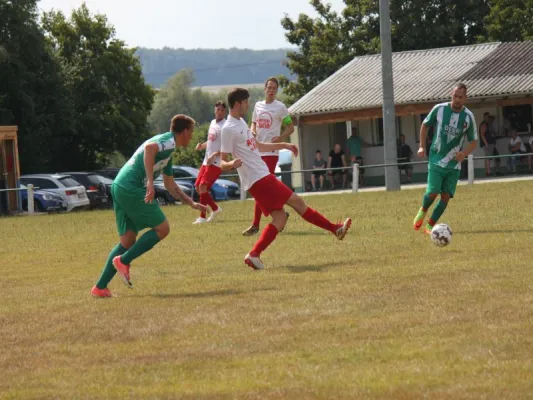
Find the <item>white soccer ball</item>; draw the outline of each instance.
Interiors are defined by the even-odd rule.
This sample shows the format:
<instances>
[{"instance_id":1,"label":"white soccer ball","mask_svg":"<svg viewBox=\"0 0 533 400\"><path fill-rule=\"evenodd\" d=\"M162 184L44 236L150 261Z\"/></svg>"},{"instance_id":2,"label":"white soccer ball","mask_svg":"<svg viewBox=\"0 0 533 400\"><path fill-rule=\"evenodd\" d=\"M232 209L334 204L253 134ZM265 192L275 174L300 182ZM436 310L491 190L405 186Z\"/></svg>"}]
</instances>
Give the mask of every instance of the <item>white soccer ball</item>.
<instances>
[{"instance_id":1,"label":"white soccer ball","mask_svg":"<svg viewBox=\"0 0 533 400\"><path fill-rule=\"evenodd\" d=\"M452 230L447 224L441 223L436 225L432 228L431 235L431 239L434 244L439 247L444 247L450 244L452 237Z\"/></svg>"}]
</instances>

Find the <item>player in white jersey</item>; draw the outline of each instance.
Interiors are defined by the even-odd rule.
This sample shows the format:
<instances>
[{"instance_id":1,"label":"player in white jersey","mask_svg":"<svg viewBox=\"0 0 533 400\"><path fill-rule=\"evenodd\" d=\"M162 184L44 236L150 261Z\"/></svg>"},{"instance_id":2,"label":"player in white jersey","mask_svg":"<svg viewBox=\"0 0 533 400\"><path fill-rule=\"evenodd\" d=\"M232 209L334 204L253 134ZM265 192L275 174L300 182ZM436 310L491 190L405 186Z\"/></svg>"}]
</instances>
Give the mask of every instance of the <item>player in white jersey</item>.
<instances>
[{"instance_id":1,"label":"player in white jersey","mask_svg":"<svg viewBox=\"0 0 533 400\"><path fill-rule=\"evenodd\" d=\"M294 132L294 126L287 107L281 102L275 99L279 85L277 78L272 77L266 80L265 85L265 100L256 103L253 111L251 129L259 142L264 143L277 143L282 142ZM279 150L268 151L260 152L261 157L268 167L270 173L274 173L279 157ZM248 236L256 234L259 230L261 215L261 210L256 201L254 209L254 218L251 226L243 231L243 235ZM281 132L282 126L286 126L282 134Z\"/></svg>"},{"instance_id":2,"label":"player in white jersey","mask_svg":"<svg viewBox=\"0 0 533 400\"><path fill-rule=\"evenodd\" d=\"M260 237L252 249L245 257L244 262L253 269L263 269L264 267L259 255L274 241L279 231L283 229L287 220L287 216L283 208L286 203L307 221L334 234L339 240L343 239L351 225L351 219L347 218L343 224L334 224L319 213L307 206L303 200L282 183L271 173L261 157L260 152L276 151L282 149L291 150L296 156L299 150L295 145L283 142L269 143L258 142L255 136L242 118L247 113L249 95L248 90L241 88L235 88L228 93L228 101L230 112L227 120L222 129L221 160L221 167L223 171L237 169L243 186L254 198L265 216L272 215L272 222L263 229ZM230 153L235 158L229 162Z\"/></svg>"},{"instance_id":3,"label":"player in white jersey","mask_svg":"<svg viewBox=\"0 0 533 400\"><path fill-rule=\"evenodd\" d=\"M193 224L200 224L212 221L216 214L221 212L222 208L217 205L210 194L210 189L219 177L221 173L220 162L221 130L226 120L226 104L219 100L215 105L214 114L215 112L215 118L211 123L209 128L207 141L203 143L199 143L196 147L196 151L206 150L204 160L201 168L196 180L195 185L197 190L200 195L200 204L211 207L212 213L206 221L206 213L204 209Z\"/></svg>"}]
</instances>

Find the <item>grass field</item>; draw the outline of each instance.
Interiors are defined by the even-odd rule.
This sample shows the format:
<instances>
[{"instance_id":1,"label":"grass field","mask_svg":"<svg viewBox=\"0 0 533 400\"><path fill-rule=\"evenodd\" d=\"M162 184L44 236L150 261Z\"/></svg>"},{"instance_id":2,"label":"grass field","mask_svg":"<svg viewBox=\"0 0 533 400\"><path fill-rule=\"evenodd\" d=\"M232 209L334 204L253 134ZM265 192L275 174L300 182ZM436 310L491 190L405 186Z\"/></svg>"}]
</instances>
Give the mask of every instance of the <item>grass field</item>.
<instances>
[{"instance_id":1,"label":"grass field","mask_svg":"<svg viewBox=\"0 0 533 400\"><path fill-rule=\"evenodd\" d=\"M113 213L108 211L0 219L0 399L48 398L323 399L387 398L404 399L420 398L453 399L473 398L508 399L533 398L533 223L531 217L533 182L519 182L461 187L442 219L454 229L453 242L446 248L437 248L411 225L422 195L422 190L309 197L308 203L334 220L351 215L354 227L342 243L292 213L286 230L262 256L267 269L256 273L241 262L256 238L241 237L240 231L248 226L252 211L252 202L224 203L224 212L215 224L192 226L196 213L183 205L164 208L172 227L170 236L149 253L134 262L131 273L135 289L130 291L117 279L110 284L116 298L95 300L88 295L116 238Z\"/></svg>"}]
</instances>

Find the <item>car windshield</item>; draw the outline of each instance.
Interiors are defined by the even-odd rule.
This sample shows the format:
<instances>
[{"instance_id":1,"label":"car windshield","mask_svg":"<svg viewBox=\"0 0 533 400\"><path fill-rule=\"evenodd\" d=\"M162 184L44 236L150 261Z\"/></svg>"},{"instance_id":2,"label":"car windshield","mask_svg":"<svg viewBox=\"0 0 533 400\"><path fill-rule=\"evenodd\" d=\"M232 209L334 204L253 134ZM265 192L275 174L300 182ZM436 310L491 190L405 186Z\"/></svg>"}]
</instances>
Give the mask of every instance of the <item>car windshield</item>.
<instances>
[{"instance_id":1,"label":"car windshield","mask_svg":"<svg viewBox=\"0 0 533 400\"><path fill-rule=\"evenodd\" d=\"M85 176L87 177L87 179L91 185L99 186L98 185L100 184L100 181L97 174L89 174Z\"/></svg>"},{"instance_id":2,"label":"car windshield","mask_svg":"<svg viewBox=\"0 0 533 400\"><path fill-rule=\"evenodd\" d=\"M184 173L179 174L181 173L176 174L176 170L181 170L185 172L186 174L191 176L196 177L198 176L199 170L195 168L186 166L179 166L174 169L174 176L175 178L179 177L180 178L186 176Z\"/></svg>"},{"instance_id":3,"label":"car windshield","mask_svg":"<svg viewBox=\"0 0 533 400\"><path fill-rule=\"evenodd\" d=\"M100 182L104 184L112 184L113 182L113 180L103 176L99 175L95 175L99 181Z\"/></svg>"},{"instance_id":4,"label":"car windshield","mask_svg":"<svg viewBox=\"0 0 533 400\"><path fill-rule=\"evenodd\" d=\"M66 187L70 187L83 186L78 182L70 177L63 177L58 179L60 183L64 185Z\"/></svg>"}]
</instances>

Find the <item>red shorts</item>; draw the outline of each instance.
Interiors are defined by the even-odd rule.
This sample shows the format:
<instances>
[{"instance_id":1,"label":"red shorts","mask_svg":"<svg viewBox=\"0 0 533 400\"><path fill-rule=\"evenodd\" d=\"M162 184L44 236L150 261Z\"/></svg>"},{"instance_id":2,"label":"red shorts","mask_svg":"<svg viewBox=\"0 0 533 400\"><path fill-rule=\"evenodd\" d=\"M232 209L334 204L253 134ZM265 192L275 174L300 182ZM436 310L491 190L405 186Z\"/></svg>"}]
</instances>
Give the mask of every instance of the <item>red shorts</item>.
<instances>
[{"instance_id":1,"label":"red shorts","mask_svg":"<svg viewBox=\"0 0 533 400\"><path fill-rule=\"evenodd\" d=\"M196 180L195 184L196 188L203 184L206 184L208 191L219 177L222 171L220 167L213 165L202 165L202 166Z\"/></svg>"},{"instance_id":2,"label":"red shorts","mask_svg":"<svg viewBox=\"0 0 533 400\"><path fill-rule=\"evenodd\" d=\"M261 157L266 164L270 173L273 174L274 174L277 164L279 157L277 156L263 156Z\"/></svg>"},{"instance_id":3,"label":"red shorts","mask_svg":"<svg viewBox=\"0 0 533 400\"><path fill-rule=\"evenodd\" d=\"M274 211L281 210L286 203L293 194L292 190L280 181L271 173L253 184L249 191L249 192L254 198L257 204L260 208L263 214L266 216L270 215Z\"/></svg>"}]
</instances>

